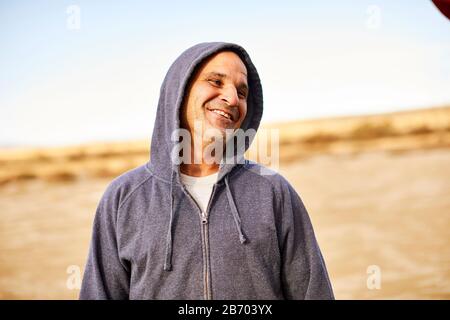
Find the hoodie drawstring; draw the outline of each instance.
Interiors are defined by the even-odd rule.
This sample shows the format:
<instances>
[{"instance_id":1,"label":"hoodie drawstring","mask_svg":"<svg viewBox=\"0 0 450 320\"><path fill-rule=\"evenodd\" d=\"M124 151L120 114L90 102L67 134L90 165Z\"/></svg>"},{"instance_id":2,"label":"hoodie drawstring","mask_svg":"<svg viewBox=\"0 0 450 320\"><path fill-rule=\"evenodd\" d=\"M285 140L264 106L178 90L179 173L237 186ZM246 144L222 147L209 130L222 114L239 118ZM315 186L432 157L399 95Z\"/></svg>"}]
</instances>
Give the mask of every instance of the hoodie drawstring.
<instances>
[{"instance_id":1,"label":"hoodie drawstring","mask_svg":"<svg viewBox=\"0 0 450 320\"><path fill-rule=\"evenodd\" d=\"M169 225L166 238L166 253L164 267L165 271L172 271L172 263L173 229L173 223L176 210L174 208L174 172L173 170L171 175L170 192L170 201L171 205ZM235 203L229 184L228 175L226 175L224 179L225 181L226 191L227 197L231 210L236 227L239 234L239 239L242 244L246 243L247 239L243 233L241 223L240 216Z\"/></svg>"},{"instance_id":2,"label":"hoodie drawstring","mask_svg":"<svg viewBox=\"0 0 450 320\"><path fill-rule=\"evenodd\" d=\"M230 189L228 179L228 175L226 175L225 178L226 191L229 204L230 205L233 216L239 235L239 239L242 244L246 242L247 240L245 236L242 231L242 229L240 217L236 206Z\"/></svg>"},{"instance_id":3,"label":"hoodie drawstring","mask_svg":"<svg viewBox=\"0 0 450 320\"><path fill-rule=\"evenodd\" d=\"M174 185L173 181L174 179L174 173L173 169L171 174L170 191L170 207L171 205L170 213L170 217L168 230L166 238L166 254L164 266L164 270L167 271L171 271L172 269L172 256L173 234L173 223L175 211L174 208L174 189L173 191Z\"/></svg>"}]
</instances>

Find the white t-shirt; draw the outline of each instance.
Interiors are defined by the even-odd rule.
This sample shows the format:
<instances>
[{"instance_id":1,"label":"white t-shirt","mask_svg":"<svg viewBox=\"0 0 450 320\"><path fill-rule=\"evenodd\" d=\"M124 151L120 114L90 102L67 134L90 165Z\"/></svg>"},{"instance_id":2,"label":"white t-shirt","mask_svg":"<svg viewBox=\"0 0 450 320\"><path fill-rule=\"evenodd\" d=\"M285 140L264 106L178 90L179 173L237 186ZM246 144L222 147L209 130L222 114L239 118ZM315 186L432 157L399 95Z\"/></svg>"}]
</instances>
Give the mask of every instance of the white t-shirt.
<instances>
[{"instance_id":1,"label":"white t-shirt","mask_svg":"<svg viewBox=\"0 0 450 320\"><path fill-rule=\"evenodd\" d=\"M191 176L180 173L181 177L181 181L186 187L188 191L198 204L202 210L202 213L205 214L210 197L212 192L213 186L216 182L218 177L218 172L211 175L206 176L198 177Z\"/></svg>"}]
</instances>

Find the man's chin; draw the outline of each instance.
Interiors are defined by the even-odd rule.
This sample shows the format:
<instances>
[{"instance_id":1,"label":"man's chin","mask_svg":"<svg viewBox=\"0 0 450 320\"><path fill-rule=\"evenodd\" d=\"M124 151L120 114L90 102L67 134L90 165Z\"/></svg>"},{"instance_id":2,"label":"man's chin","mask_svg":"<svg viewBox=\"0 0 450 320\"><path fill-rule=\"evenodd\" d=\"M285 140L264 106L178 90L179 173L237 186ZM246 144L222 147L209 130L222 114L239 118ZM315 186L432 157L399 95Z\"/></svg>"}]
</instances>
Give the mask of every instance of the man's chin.
<instances>
[{"instance_id":1,"label":"man's chin","mask_svg":"<svg viewBox=\"0 0 450 320\"><path fill-rule=\"evenodd\" d=\"M227 140L234 134L235 130L234 128L227 128L211 126L206 129L204 134L205 140L218 139L222 139L223 141Z\"/></svg>"}]
</instances>

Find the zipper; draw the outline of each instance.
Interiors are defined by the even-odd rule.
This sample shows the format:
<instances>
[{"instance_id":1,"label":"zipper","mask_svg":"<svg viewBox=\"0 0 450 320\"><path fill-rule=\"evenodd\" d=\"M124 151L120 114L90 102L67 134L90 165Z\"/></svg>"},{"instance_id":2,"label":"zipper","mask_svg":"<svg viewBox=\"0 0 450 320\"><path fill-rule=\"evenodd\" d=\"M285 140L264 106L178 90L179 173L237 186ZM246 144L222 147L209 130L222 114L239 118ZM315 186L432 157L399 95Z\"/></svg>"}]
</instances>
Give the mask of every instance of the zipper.
<instances>
[{"instance_id":1,"label":"zipper","mask_svg":"<svg viewBox=\"0 0 450 320\"><path fill-rule=\"evenodd\" d=\"M215 191L216 185L214 183L212 192L205 212L203 212L196 201L186 189L183 184L183 189L185 193L190 199L197 208L199 212L199 216L201 221L202 235L202 244L203 266L203 271L204 293L204 300L212 300L212 295L210 285L210 269L209 246L209 230L208 226L209 210Z\"/></svg>"},{"instance_id":2,"label":"zipper","mask_svg":"<svg viewBox=\"0 0 450 320\"><path fill-rule=\"evenodd\" d=\"M202 213L202 237L204 245L203 251L204 255L204 269L203 273L204 277L204 298L205 300L209 300L211 299L210 294L210 283L209 279L210 273L209 268L210 270L209 261L209 254L208 231L208 218L206 215L206 213Z\"/></svg>"},{"instance_id":3,"label":"zipper","mask_svg":"<svg viewBox=\"0 0 450 320\"><path fill-rule=\"evenodd\" d=\"M209 229L208 225L209 211L212 200L214 196L216 185L214 183L213 187L209 201L207 206L206 211L203 215L202 226L204 231L205 247L205 259L206 263L205 280L205 290L204 294L205 296L205 300L212 300L212 296L210 280L210 269L209 246Z\"/></svg>"}]
</instances>

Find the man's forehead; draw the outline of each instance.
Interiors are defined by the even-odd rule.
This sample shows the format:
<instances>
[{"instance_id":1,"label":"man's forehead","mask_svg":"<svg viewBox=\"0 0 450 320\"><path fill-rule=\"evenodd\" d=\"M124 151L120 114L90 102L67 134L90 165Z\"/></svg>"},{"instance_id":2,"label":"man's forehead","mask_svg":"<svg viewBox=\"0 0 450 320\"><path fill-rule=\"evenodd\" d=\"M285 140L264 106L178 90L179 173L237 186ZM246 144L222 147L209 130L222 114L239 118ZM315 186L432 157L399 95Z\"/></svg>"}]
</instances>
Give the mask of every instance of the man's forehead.
<instances>
[{"instance_id":1,"label":"man's forehead","mask_svg":"<svg viewBox=\"0 0 450 320\"><path fill-rule=\"evenodd\" d=\"M205 70L201 73L205 76L214 76L225 79L232 78L232 77L229 72L220 68L211 68L207 70ZM245 72L239 71L239 73L242 79L247 80L247 75Z\"/></svg>"},{"instance_id":2,"label":"man's forehead","mask_svg":"<svg viewBox=\"0 0 450 320\"><path fill-rule=\"evenodd\" d=\"M237 72L246 77L247 79L247 69L245 65L241 59L236 53L229 51L225 51L217 54L210 59L206 63L202 69L202 73L207 73L214 72L222 74L229 77L229 68L233 72Z\"/></svg>"}]
</instances>

